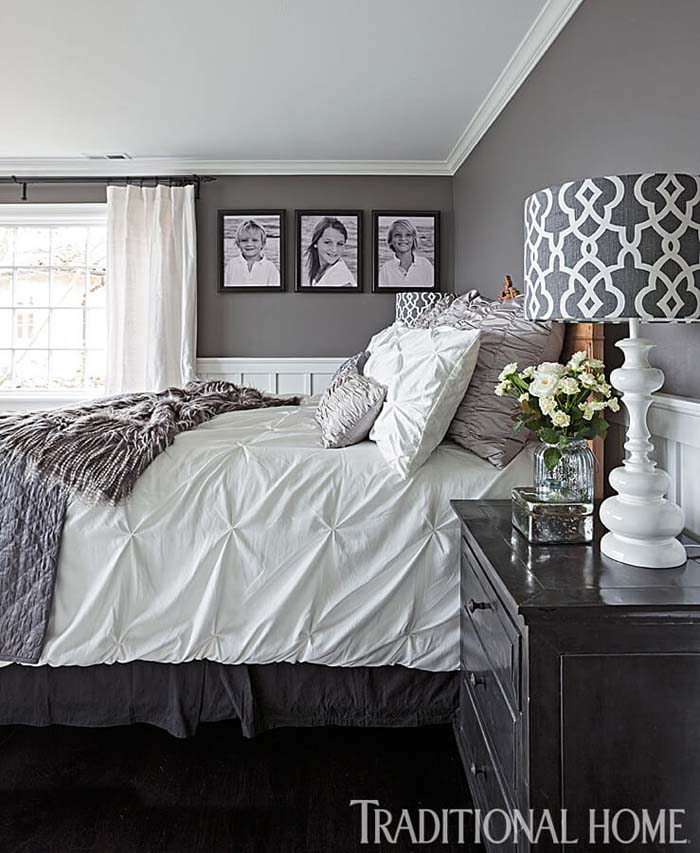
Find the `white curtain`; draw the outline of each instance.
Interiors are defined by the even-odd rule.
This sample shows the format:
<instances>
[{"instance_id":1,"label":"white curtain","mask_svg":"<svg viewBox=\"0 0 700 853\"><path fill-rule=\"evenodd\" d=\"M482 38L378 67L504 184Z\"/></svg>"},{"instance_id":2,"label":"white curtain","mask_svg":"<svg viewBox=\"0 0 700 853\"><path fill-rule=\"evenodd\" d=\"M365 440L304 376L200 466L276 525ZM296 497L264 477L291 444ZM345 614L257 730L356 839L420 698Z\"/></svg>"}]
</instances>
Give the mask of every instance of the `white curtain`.
<instances>
[{"instance_id":1,"label":"white curtain","mask_svg":"<svg viewBox=\"0 0 700 853\"><path fill-rule=\"evenodd\" d=\"M194 378L196 350L196 238L194 190L193 186L144 188L130 185L124 187L107 187L107 279L106 283L107 335L106 393L112 394L146 390L158 391L173 385L180 386Z\"/></svg>"}]
</instances>

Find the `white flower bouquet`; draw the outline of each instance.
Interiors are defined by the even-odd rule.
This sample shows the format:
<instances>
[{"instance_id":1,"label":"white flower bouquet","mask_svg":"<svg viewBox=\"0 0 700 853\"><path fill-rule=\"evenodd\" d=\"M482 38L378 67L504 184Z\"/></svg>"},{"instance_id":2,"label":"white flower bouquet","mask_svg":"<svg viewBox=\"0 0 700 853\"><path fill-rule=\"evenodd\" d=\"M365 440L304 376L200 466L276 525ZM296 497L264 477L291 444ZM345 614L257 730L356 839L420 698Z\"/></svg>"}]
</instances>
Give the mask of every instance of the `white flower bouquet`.
<instances>
[{"instance_id":1,"label":"white flower bouquet","mask_svg":"<svg viewBox=\"0 0 700 853\"><path fill-rule=\"evenodd\" d=\"M608 425L603 416L605 408L615 412L619 410L619 402L605 378L603 363L581 351L574 354L566 365L550 362L528 367L518 373L518 363L512 362L501 371L495 393L499 396L511 396L517 399L520 410L513 416L515 432L524 427L532 431L549 446L543 455L546 468L552 470L561 458L561 450L571 441L586 440L605 435Z\"/></svg>"}]
</instances>

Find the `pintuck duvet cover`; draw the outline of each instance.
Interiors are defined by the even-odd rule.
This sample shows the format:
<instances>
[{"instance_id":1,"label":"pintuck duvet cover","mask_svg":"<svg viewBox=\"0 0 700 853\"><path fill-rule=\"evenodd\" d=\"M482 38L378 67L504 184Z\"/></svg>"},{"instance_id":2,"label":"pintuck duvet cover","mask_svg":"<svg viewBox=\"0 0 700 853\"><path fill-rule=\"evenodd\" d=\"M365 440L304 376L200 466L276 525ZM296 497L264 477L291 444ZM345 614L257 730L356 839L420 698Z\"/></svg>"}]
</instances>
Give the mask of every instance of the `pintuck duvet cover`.
<instances>
[{"instance_id":1,"label":"pintuck duvet cover","mask_svg":"<svg viewBox=\"0 0 700 853\"><path fill-rule=\"evenodd\" d=\"M451 443L442 444L416 473L404 481L391 470L371 441L344 449L324 450L314 415L316 401L308 398L301 406L228 413L182 435L145 470L128 501L115 507L71 501L65 518L52 611L40 664L81 666L138 660L174 663L202 659L231 664L306 662L338 666L376 666L394 664L435 671L457 670L459 641L459 530L448 503L453 498L508 497L512 487L530 481L531 459L526 451L502 470Z\"/></svg>"}]
</instances>

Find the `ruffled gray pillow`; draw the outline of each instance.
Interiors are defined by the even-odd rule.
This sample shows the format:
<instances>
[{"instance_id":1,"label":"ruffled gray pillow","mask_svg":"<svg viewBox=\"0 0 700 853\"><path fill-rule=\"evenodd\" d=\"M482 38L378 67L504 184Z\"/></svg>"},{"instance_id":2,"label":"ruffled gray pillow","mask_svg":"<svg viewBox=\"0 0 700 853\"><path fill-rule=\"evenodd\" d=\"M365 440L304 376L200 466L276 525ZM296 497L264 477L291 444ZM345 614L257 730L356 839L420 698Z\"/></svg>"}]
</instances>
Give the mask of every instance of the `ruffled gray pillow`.
<instances>
[{"instance_id":1,"label":"ruffled gray pillow","mask_svg":"<svg viewBox=\"0 0 700 853\"><path fill-rule=\"evenodd\" d=\"M336 370L331 380L330 385L332 385L340 379L342 379L349 375L356 373L362 374L364 367L370 355L369 351L364 350L346 359Z\"/></svg>"},{"instance_id":2,"label":"ruffled gray pillow","mask_svg":"<svg viewBox=\"0 0 700 853\"><path fill-rule=\"evenodd\" d=\"M353 445L366 439L383 405L387 390L372 378L363 376L356 366L348 366L341 375L337 375L322 396L316 411L315 418L320 427L324 446L328 448L338 448Z\"/></svg>"},{"instance_id":3,"label":"ruffled gray pillow","mask_svg":"<svg viewBox=\"0 0 700 853\"><path fill-rule=\"evenodd\" d=\"M481 329L478 361L468 389L450 425L447 435L457 443L500 468L513 459L522 448L528 436L513 432L511 416L516 408L512 398L495 396L494 391L500 371L510 362L517 362L519 369L545 361L557 361L561 351L564 337L564 324L548 322L533 322L524 318L524 296L502 302L492 301L483 298L474 290L456 299L445 311L437 312L428 310L419 319L417 325L423 328L450 326L462 329Z\"/></svg>"}]
</instances>

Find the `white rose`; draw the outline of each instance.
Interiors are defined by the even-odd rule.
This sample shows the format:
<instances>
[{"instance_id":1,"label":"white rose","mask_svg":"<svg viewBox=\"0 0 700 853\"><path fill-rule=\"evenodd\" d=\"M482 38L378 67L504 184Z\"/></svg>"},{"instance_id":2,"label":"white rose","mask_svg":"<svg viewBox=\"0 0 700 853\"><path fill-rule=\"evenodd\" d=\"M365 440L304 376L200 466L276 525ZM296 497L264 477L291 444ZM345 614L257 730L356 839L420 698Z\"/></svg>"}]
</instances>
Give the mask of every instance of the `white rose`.
<instances>
[{"instance_id":1,"label":"white rose","mask_svg":"<svg viewBox=\"0 0 700 853\"><path fill-rule=\"evenodd\" d=\"M534 375L535 371L535 365L530 365L523 370L521 374L523 378L530 378Z\"/></svg>"},{"instance_id":2,"label":"white rose","mask_svg":"<svg viewBox=\"0 0 700 853\"><path fill-rule=\"evenodd\" d=\"M494 393L498 396L504 396L510 385L510 383L506 381L502 381L497 384Z\"/></svg>"},{"instance_id":3,"label":"white rose","mask_svg":"<svg viewBox=\"0 0 700 853\"><path fill-rule=\"evenodd\" d=\"M601 360L594 358L589 358L588 363L589 367L595 370L599 370L603 368L605 364Z\"/></svg>"},{"instance_id":4,"label":"white rose","mask_svg":"<svg viewBox=\"0 0 700 853\"><path fill-rule=\"evenodd\" d=\"M529 387L529 391L532 395L540 398L553 396L556 392L559 381L559 377L552 374L548 374L540 375L536 374Z\"/></svg>"},{"instance_id":5,"label":"white rose","mask_svg":"<svg viewBox=\"0 0 700 853\"><path fill-rule=\"evenodd\" d=\"M565 371L565 367L561 364L557 362L543 362L536 367L535 372L535 377L548 376L553 376L557 378L561 377Z\"/></svg>"},{"instance_id":6,"label":"white rose","mask_svg":"<svg viewBox=\"0 0 700 853\"><path fill-rule=\"evenodd\" d=\"M616 412L620 411L620 406L619 401L617 397L613 397L607 402L607 406L609 407L611 411Z\"/></svg>"},{"instance_id":7,"label":"white rose","mask_svg":"<svg viewBox=\"0 0 700 853\"><path fill-rule=\"evenodd\" d=\"M598 385L596 377L592 374L587 372L583 373L579 376L579 381L583 387L588 388L592 388Z\"/></svg>"},{"instance_id":8,"label":"white rose","mask_svg":"<svg viewBox=\"0 0 700 853\"><path fill-rule=\"evenodd\" d=\"M553 414L556 409L556 400L552 397L542 397L539 402L540 411L545 415L549 415Z\"/></svg>"},{"instance_id":9,"label":"white rose","mask_svg":"<svg viewBox=\"0 0 700 853\"><path fill-rule=\"evenodd\" d=\"M522 393L518 398L518 402L520 403L524 403L529 401L531 396L527 393Z\"/></svg>"},{"instance_id":10,"label":"white rose","mask_svg":"<svg viewBox=\"0 0 700 853\"><path fill-rule=\"evenodd\" d=\"M580 403L579 408L583 413L583 418L588 421L592 420L594 414L594 410L591 403Z\"/></svg>"},{"instance_id":11,"label":"white rose","mask_svg":"<svg viewBox=\"0 0 700 853\"><path fill-rule=\"evenodd\" d=\"M565 427L569 426L570 422L570 416L566 413L560 410L558 410L551 415L551 419L554 426L559 427Z\"/></svg>"},{"instance_id":12,"label":"white rose","mask_svg":"<svg viewBox=\"0 0 700 853\"><path fill-rule=\"evenodd\" d=\"M502 370L498 376L499 380L503 380L513 375L517 370L517 362L513 362L506 365Z\"/></svg>"},{"instance_id":13,"label":"white rose","mask_svg":"<svg viewBox=\"0 0 700 853\"><path fill-rule=\"evenodd\" d=\"M572 355L568 363L568 366L575 370L579 370L582 368L587 356L585 351L578 351Z\"/></svg>"},{"instance_id":14,"label":"white rose","mask_svg":"<svg viewBox=\"0 0 700 853\"><path fill-rule=\"evenodd\" d=\"M559 391L566 394L571 395L576 394L580 391L580 387L577 381L571 377L563 377L559 383Z\"/></svg>"}]
</instances>

